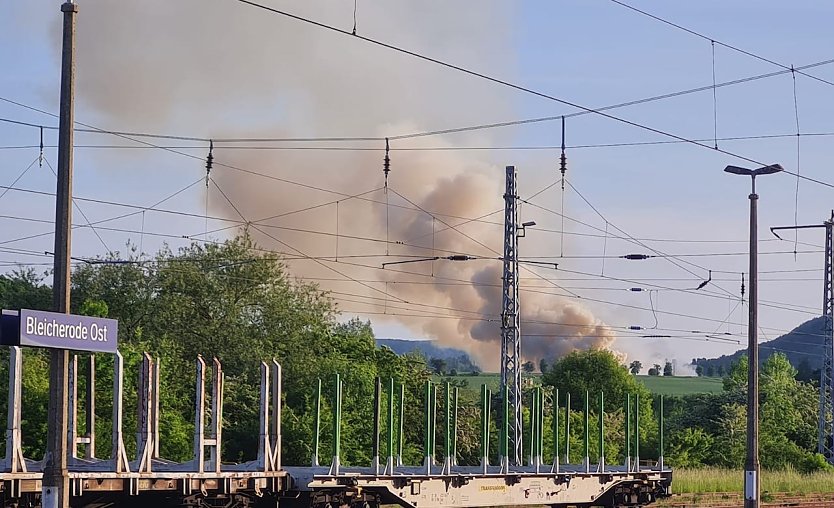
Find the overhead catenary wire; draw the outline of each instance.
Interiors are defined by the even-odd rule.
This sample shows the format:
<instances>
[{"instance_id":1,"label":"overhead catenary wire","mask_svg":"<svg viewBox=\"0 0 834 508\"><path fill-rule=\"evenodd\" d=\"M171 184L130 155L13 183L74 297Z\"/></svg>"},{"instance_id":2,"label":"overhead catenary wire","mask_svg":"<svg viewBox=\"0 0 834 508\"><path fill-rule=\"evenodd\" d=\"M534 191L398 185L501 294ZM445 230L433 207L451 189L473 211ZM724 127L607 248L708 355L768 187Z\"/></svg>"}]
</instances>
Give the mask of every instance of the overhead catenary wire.
<instances>
[{"instance_id":1,"label":"overhead catenary wire","mask_svg":"<svg viewBox=\"0 0 834 508\"><path fill-rule=\"evenodd\" d=\"M455 64L451 63L372 38L356 35L354 37L374 45L406 55L487 81L531 95L595 114L614 121L656 134L715 151L760 166L767 166L768 164L744 155L732 152L725 149L715 148L698 141L647 125L592 108L543 92ZM238 2L314 26L345 35L352 35L343 29L249 0L237 0ZM798 174L789 170L783 170L782 172L834 189L834 183L827 182L814 178Z\"/></svg>"},{"instance_id":2,"label":"overhead catenary wire","mask_svg":"<svg viewBox=\"0 0 834 508\"><path fill-rule=\"evenodd\" d=\"M651 309L644 307L598 299L585 296L581 296L571 292L564 294L559 294L534 290L526 290L531 293L537 293L553 297L572 298L625 308L629 308L637 310L650 311ZM658 311L658 313L679 317L683 317L710 322L722 322L719 320L702 316L695 316L683 313L677 313L669 311ZM349 262L344 262L342 264L364 268L382 270L382 268L378 266ZM404 271L399 271L402 273L414 276L428 278L433 278L431 275L424 273ZM696 295L707 295L710 293L696 292L692 293ZM472 282L462 279L450 279L460 282ZM765 328L779 332L783 332L788 330ZM818 312L807 312L805 314L818 315ZM556 286L557 289L568 291L560 286ZM539 275L541 279L547 281L548 279ZM449 280L450 278L444 276L443 280ZM679 291L687 292L689 290L679 289ZM796 309L784 308L787 310L794 310ZM562 271L571 272L570 270L560 270ZM765 306L764 301L761 305ZM526 291L523 287L521 290Z\"/></svg>"},{"instance_id":3,"label":"overhead catenary wire","mask_svg":"<svg viewBox=\"0 0 834 508\"><path fill-rule=\"evenodd\" d=\"M168 211L166 212L175 213L180 213L178 212L174 212ZM293 228L285 228L290 230ZM218 218L222 220L223 220L223 218ZM319 232L314 232L317 233L321 233ZM375 240L373 239L368 239L371 240ZM229 219L224 219L226 220L228 220ZM238 224L240 224L239 221ZM271 226L266 226L269 227ZM280 227L279 228L280 230Z\"/></svg>"},{"instance_id":4,"label":"overhead catenary wire","mask_svg":"<svg viewBox=\"0 0 834 508\"><path fill-rule=\"evenodd\" d=\"M369 194L382 190L382 188L376 188L371 190L358 193L342 198L304 207L283 212L259 219L251 222L250 224L264 225L266 227L273 227L265 222L294 215L330 206L335 204L338 207L339 202L344 202L353 199L360 199ZM231 225L217 228L208 231L209 234L218 233L240 227L241 223L235 220ZM337 230L337 240L341 236Z\"/></svg>"},{"instance_id":5,"label":"overhead catenary wire","mask_svg":"<svg viewBox=\"0 0 834 508\"><path fill-rule=\"evenodd\" d=\"M731 44L720 41L704 34L646 11L633 6L621 0L609 0L612 2L625 8L690 34L700 38L717 44L728 49L761 61L771 64L789 72L795 72L793 66L786 65ZM800 71L796 71L805 76L828 85L834 86L834 82Z\"/></svg>"},{"instance_id":6,"label":"overhead catenary wire","mask_svg":"<svg viewBox=\"0 0 834 508\"><path fill-rule=\"evenodd\" d=\"M203 218L204 215L167 209L157 209L159 205L186 191L205 179L201 177L152 205L146 206L87 197L75 197L79 200L99 204L138 209L136 211L93 222L93 225L109 222L131 216L140 214L144 211L149 211L186 216ZM628 237L618 237L614 235L616 239L627 241L692 244L705 243L747 243L748 240L674 238ZM428 212L432 215L461 219L465 221L454 226L458 227L470 222L476 222L498 226L503 225L496 221L485 221L484 218L502 211L496 210L477 217L469 218L438 212ZM335 200L266 217L253 222L258 223L334 204ZM598 235L573 231L565 231L537 227L536 232L563 234L590 237L605 238L609 235ZM4 192L14 191L53 197L54 193L32 189L0 185ZM605 232L605 230L566 215L566 219L594 230ZM235 228L243 222L226 217L210 216L210 220L232 222ZM345 199L361 199L366 195L382 189L378 188L352 195L347 195ZM552 211L531 202L525 198L524 202L548 212L561 216L558 212ZM415 208L392 204L392 206L422 212ZM760 239L760 242L782 241L775 238ZM804 242L799 243L821 248L817 245ZM229 228L221 228L209 232L218 232ZM715 270L724 273L737 273L732 271ZM372 203L383 204L382 202L366 199ZM438 233L451 228L437 229ZM820 271L815 268L808 271ZM411 240L416 240L422 237L416 237Z\"/></svg>"},{"instance_id":7,"label":"overhead catenary wire","mask_svg":"<svg viewBox=\"0 0 834 508\"><path fill-rule=\"evenodd\" d=\"M445 226L449 227L471 241L492 253L501 257L501 253L468 234L462 231L456 227L438 218L437 220ZM417 208L423 208L411 200L396 191L392 190L395 194ZM556 283L551 281L554 286L574 296L579 296L569 290L565 290ZM527 267L522 266L521 268L536 276L542 277L539 274ZM431 213L423 209L425 213L433 216Z\"/></svg>"},{"instance_id":8,"label":"overhead catenary wire","mask_svg":"<svg viewBox=\"0 0 834 508\"><path fill-rule=\"evenodd\" d=\"M266 232L258 226L252 225L253 228L276 242L305 257L309 257L309 255L302 251L281 240L275 236ZM239 208L234 203L216 182L212 179L214 186L228 203L241 218L246 223L251 225ZM356 282L356 279L333 267L319 260L313 259L319 265L345 278ZM359 284L373 291L378 292L391 297L398 301L405 301L395 295L389 295L388 292L380 290L368 284L357 282Z\"/></svg>"},{"instance_id":9,"label":"overhead catenary wire","mask_svg":"<svg viewBox=\"0 0 834 508\"><path fill-rule=\"evenodd\" d=\"M584 275L592 279L599 278L631 284L641 284L654 289L658 289L666 291L673 291L696 295L700 295L713 298L725 298L726 296L719 293L709 291L686 288L676 288L670 286L650 283L646 280L608 276L601 276L597 274L564 268L560 268L561 272L579 275ZM761 306L806 313L810 315L819 315L818 309L809 307L795 305L786 303L760 299L759 301Z\"/></svg>"},{"instance_id":10,"label":"overhead catenary wire","mask_svg":"<svg viewBox=\"0 0 834 508\"><path fill-rule=\"evenodd\" d=\"M560 182L561 186L560 202L562 215L561 220L561 226L562 234L560 238L560 254L564 257L564 217L565 195L565 182L567 170L567 165L566 150L565 146L566 142L566 132L565 119L563 115L561 122L561 144L560 165L559 170L561 174Z\"/></svg>"},{"instance_id":11,"label":"overhead catenary wire","mask_svg":"<svg viewBox=\"0 0 834 508\"><path fill-rule=\"evenodd\" d=\"M796 74L792 65L791 67L791 71L793 90L793 99L796 128L796 159L797 175L795 191L794 225L798 226L798 212L799 194L800 180L799 176L801 169L801 136L799 116L797 93ZM798 235L795 231L794 240L794 250L795 252L798 240Z\"/></svg>"},{"instance_id":12,"label":"overhead catenary wire","mask_svg":"<svg viewBox=\"0 0 834 508\"><path fill-rule=\"evenodd\" d=\"M659 255L664 255L665 253L651 247L644 242L637 241L630 235L615 225L610 224L623 235L623 239L628 239L641 247L649 249ZM610 223L605 216L568 181L567 183L599 217L606 221L606 225ZM697 274L676 261L676 258L667 257L670 263L697 277ZM708 269L684 259L683 262L705 271L708 271ZM541 209L553 213L557 213L540 205L534 205ZM731 294L725 289L720 286L715 285L720 289L726 293ZM556 214L562 216L564 214ZM593 228L599 230L599 228Z\"/></svg>"},{"instance_id":13,"label":"overhead catenary wire","mask_svg":"<svg viewBox=\"0 0 834 508\"><path fill-rule=\"evenodd\" d=\"M638 307L619 304L613 302L605 302L601 300L593 299L589 299L593 301L598 301L615 305L619 305L627 307L640 308ZM709 318L685 315L686 317L690 317L696 319L704 320L709 321L716 321ZM363 266L369 268L376 268L369 265L357 265L358 266ZM662 312L666 314L681 315L678 313L676 313ZM355 263L342 263L345 264L356 265ZM418 275L425 276L425 274L413 274ZM559 296L561 295L556 295L550 294L553 296ZM778 329L774 331L781 331ZM648 308L644 310L649 310Z\"/></svg>"},{"instance_id":14,"label":"overhead catenary wire","mask_svg":"<svg viewBox=\"0 0 834 508\"><path fill-rule=\"evenodd\" d=\"M177 237L175 235L171 235L173 237ZM226 220L228 220L227 218ZM48 194L48 193L47 192L47 194ZM222 218L221 217L221 219L222 219Z\"/></svg>"},{"instance_id":15,"label":"overhead catenary wire","mask_svg":"<svg viewBox=\"0 0 834 508\"><path fill-rule=\"evenodd\" d=\"M561 147L557 145L497 145L491 146L439 145L437 146L403 146L391 148L389 152L432 152L455 151L558 151ZM382 152L382 148L362 146L323 146L319 145L307 146L288 145L274 146L254 145L256 146L223 146L224 151L237 150L270 151L315 151ZM204 145L142 145L78 144L73 147L77 149L128 150L205 150ZM674 140L597 143L587 143L572 145L566 145L566 149L597 149L662 146L687 143L686 141ZM719 137L717 141L746 141L784 139L796 139L796 132L786 133ZM39 145L2 145L0 150L19 150L38 149ZM834 137L834 132L804 132L800 135L804 138L822 137ZM701 143L714 142L714 137L693 139ZM45 145L45 148L56 148L56 145ZM0 118L0 123L5 119Z\"/></svg>"},{"instance_id":16,"label":"overhead catenary wire","mask_svg":"<svg viewBox=\"0 0 834 508\"><path fill-rule=\"evenodd\" d=\"M106 252L110 252L111 250L89 219L83 210L79 205L75 198L72 198L72 204L75 209L80 213L85 221L104 248ZM57 180L58 174L51 164L47 158L43 158L44 161Z\"/></svg>"},{"instance_id":17,"label":"overhead catenary wire","mask_svg":"<svg viewBox=\"0 0 834 508\"><path fill-rule=\"evenodd\" d=\"M140 214L144 211L203 219L203 214L163 208L159 208L159 205L186 191L197 184L203 181L203 176L191 183L152 205L147 206L103 199L77 196L73 199L83 202L134 209L135 211L91 223L96 225ZM326 206L332 205L335 201L323 203L274 215L257 221L249 222L265 227L333 236L331 233L267 224L264 221ZM464 222L454 225L438 219L448 229L453 229L469 222L476 221L499 226L500 222L482 221L483 217L497 213L497 211L474 218L468 218L413 208L391 203L391 207L400 207L439 217L461 218ZM742 240L689 239L633 238L642 242L712 243L742 243ZM53 197L54 193L40 190L0 185L0 189L45 196ZM232 223L235 227L245 225L244 221L233 219L226 217L209 215L210 220ZM341 238L362 239L370 241L385 241L382 239L341 234ZM599 231L604 230L566 215L566 219ZM380 190L375 189L348 196L346 198L361 199L364 195ZM421 248L423 247L405 241L392 241L392 244ZM561 233L562 231L536 227L537 232ZM596 236L591 234L566 231L566 234L591 237ZM625 241L632 241L631 237L615 237ZM762 240L767 242L780 240L774 238ZM544 209L533 203L528 204ZM438 233L446 229L437 229ZM371 200L375 203L383 203Z\"/></svg>"},{"instance_id":18,"label":"overhead catenary wire","mask_svg":"<svg viewBox=\"0 0 834 508\"><path fill-rule=\"evenodd\" d=\"M283 259L287 261L302 260L329 260L331 256L314 256L304 255L296 257L292 255L288 255ZM765 299L761 305L768 307L805 312L798 308L786 307L787 304L779 302L771 302ZM685 292L695 294L694 290L690 290L681 288L676 288L654 284L649 284L652 288L664 290ZM645 284L645 282L640 280L618 278L612 277L605 277L606 279L624 282L634 284ZM377 254L350 256L343 256L343 259L354 258L385 257L385 255L381 253ZM561 272L586 275L590 277L599 277L598 275L566 269L560 269ZM150 236L161 236L171 238L184 238L179 235L169 235L161 233L147 232ZM132 233L139 233L134 230L127 230L115 228L105 228L105 230L111 230ZM406 258L421 258L417 255L400 255L397 257ZM378 268L377 266L367 265L355 265L367 268ZM706 296L719 297L713 293L701 293ZM575 288L564 288L564 290L572 289L581 290L586 289L581 287ZM403 272L411 274L425 276L425 274L417 274L413 272ZM535 291L530 288L530 292L546 294L539 291ZM472 281L464 281L460 281L471 285ZM814 310L808 314L817 314ZM522 288L522 292L528 289ZM208 242L211 243L222 243L220 242Z\"/></svg>"},{"instance_id":19,"label":"overhead catenary wire","mask_svg":"<svg viewBox=\"0 0 834 508\"><path fill-rule=\"evenodd\" d=\"M717 97L716 74L715 45L715 41L710 39L711 48L712 78L713 86L712 84L713 103L714 137L714 148L718 149L718 108Z\"/></svg>"},{"instance_id":20,"label":"overhead catenary wire","mask_svg":"<svg viewBox=\"0 0 834 508\"><path fill-rule=\"evenodd\" d=\"M43 131L43 127L40 127L39 132L40 132L39 153L38 161L39 163L39 167L42 167L44 155L44 150Z\"/></svg>"},{"instance_id":21,"label":"overhead catenary wire","mask_svg":"<svg viewBox=\"0 0 834 508\"><path fill-rule=\"evenodd\" d=\"M748 256L748 252L699 252L695 253L684 253L638 254L612 255L600 255L590 254L586 255L548 256L527 256L531 259L618 259L643 260L673 258L700 257ZM821 249L794 252L793 250L760 252L759 255L811 254L821 253L825 251Z\"/></svg>"},{"instance_id":22,"label":"overhead catenary wire","mask_svg":"<svg viewBox=\"0 0 834 508\"><path fill-rule=\"evenodd\" d=\"M463 309L452 308L445 306L403 301L396 305L392 305L393 308L404 308L399 305L406 305L411 306L406 310L424 312L430 312L422 310L424 308L431 308L433 313L437 309L445 311L449 311L460 312L466 314L471 314L481 317L476 319L486 321L498 321L498 319L482 312ZM553 325L571 327L584 327L584 325L573 323L568 323L549 321L536 319L528 320L530 324ZM369 299L379 301L387 300L379 297L334 291L329 291L325 294L333 294L349 296L355 298ZM261 282L258 280L245 278L237 276L225 274L224 277L239 280L247 280L253 282ZM612 330L616 329L624 333L629 333L628 327L620 326L607 326ZM466 319L473 319L472 317L444 314L439 317ZM181 260L175 258L168 261L178 264ZM357 303L370 304L369 302L359 301L352 300ZM341 298L336 298L336 300L346 300ZM702 333L694 331L690 333ZM212 267L201 267L203 269Z\"/></svg>"},{"instance_id":23,"label":"overhead catenary wire","mask_svg":"<svg viewBox=\"0 0 834 508\"><path fill-rule=\"evenodd\" d=\"M14 187L28 172L32 168L36 162L39 162L40 158L35 158L29 165L25 167L15 179L7 186L2 187L4 191L0 195L1 200L9 191L14 189Z\"/></svg>"},{"instance_id":24,"label":"overhead catenary wire","mask_svg":"<svg viewBox=\"0 0 834 508\"><path fill-rule=\"evenodd\" d=\"M409 139L423 137L546 122L557 121L563 117L568 118L593 113L585 110L572 113L510 121L489 123L429 131L409 133L389 136L391 140ZM607 111L686 95L778 76L791 72L788 67L783 70L740 78L735 80L648 97L596 108L593 111ZM230 144L243 143L292 142L349 142L353 141L362 142L383 141L383 136L330 136L326 137L262 137L214 138L214 142ZM76 128L75 132L106 134L124 137L128 136L171 140L209 142L209 138L205 137L101 129L76 121L77 124L88 128ZM0 101L5 102L40 113L56 117L56 114L0 96ZM796 66L795 70L805 70L833 64L834 58L800 66ZM56 126L45 126L30 122L0 119L7 122L31 127L57 130ZM75 148L84 148L82 144ZM173 148L190 148L188 147L169 147ZM377 150L372 147L365 150ZM711 140L700 140L706 142Z\"/></svg>"},{"instance_id":25,"label":"overhead catenary wire","mask_svg":"<svg viewBox=\"0 0 834 508\"><path fill-rule=\"evenodd\" d=\"M132 204L97 198L81 197L75 197L76 200L106 205L131 208L139 210L133 214L139 214L143 210L165 213L204 219L203 214L171 210ZM45 191L0 185L0 189L11 190L24 193L47 196L54 196L54 193ZM246 224L242 221L218 216L208 216L211 220L231 222L238 224ZM347 198L351 197L379 204L385 203L361 197L361 195L353 195L342 193L336 193ZM458 218L468 220L472 219L454 215L432 212L433 215L440 217ZM393 207L426 213L425 210L394 204L390 204ZM201 177L196 183L202 182L204 177ZM261 225L268 227L277 227L262 224Z\"/></svg>"}]
</instances>

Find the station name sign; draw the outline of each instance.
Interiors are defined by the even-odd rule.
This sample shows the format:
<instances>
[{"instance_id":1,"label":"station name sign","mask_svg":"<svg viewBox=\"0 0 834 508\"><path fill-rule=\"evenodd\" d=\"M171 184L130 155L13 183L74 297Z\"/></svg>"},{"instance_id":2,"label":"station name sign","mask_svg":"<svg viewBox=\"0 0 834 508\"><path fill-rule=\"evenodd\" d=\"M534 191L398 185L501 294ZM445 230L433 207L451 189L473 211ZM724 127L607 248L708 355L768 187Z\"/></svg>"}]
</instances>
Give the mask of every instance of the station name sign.
<instances>
[{"instance_id":1,"label":"station name sign","mask_svg":"<svg viewBox=\"0 0 834 508\"><path fill-rule=\"evenodd\" d=\"M2 344L7 345L14 345L77 350L94 352L113 353L117 352L118 321L111 319L23 309L18 312L10 311L2 311Z\"/></svg>"}]
</instances>

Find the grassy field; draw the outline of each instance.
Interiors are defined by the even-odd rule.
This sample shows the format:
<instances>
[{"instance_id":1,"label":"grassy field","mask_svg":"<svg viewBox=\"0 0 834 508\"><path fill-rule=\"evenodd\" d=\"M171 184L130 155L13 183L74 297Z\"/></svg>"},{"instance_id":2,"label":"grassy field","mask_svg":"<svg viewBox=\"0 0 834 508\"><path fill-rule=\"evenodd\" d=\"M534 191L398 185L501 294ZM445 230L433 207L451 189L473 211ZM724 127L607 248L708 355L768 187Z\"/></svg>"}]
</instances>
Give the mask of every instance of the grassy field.
<instances>
[{"instance_id":1,"label":"grassy field","mask_svg":"<svg viewBox=\"0 0 834 508\"><path fill-rule=\"evenodd\" d=\"M718 393L722 391L722 380L718 378L692 377L636 376L638 380L644 384L653 394L672 395L683 395L697 393ZM498 390L500 378L498 373L482 373L477 375L460 375L455 378L467 381L469 390L479 391L482 384L486 384L488 388L494 392ZM439 381L440 377L435 375L435 381Z\"/></svg>"},{"instance_id":2,"label":"grassy field","mask_svg":"<svg viewBox=\"0 0 834 508\"><path fill-rule=\"evenodd\" d=\"M654 376L641 376L636 378L645 385L652 393L662 395L683 395L697 393L718 393L722 391L722 378L694 377L676 377Z\"/></svg>"},{"instance_id":3,"label":"grassy field","mask_svg":"<svg viewBox=\"0 0 834 508\"><path fill-rule=\"evenodd\" d=\"M740 492L743 488L743 471L712 468L694 470L676 469L673 474L672 490L676 493L715 493ZM762 471L762 492L799 494L826 493L834 493L834 472L823 472L804 474L790 470L784 471Z\"/></svg>"},{"instance_id":4,"label":"grassy field","mask_svg":"<svg viewBox=\"0 0 834 508\"><path fill-rule=\"evenodd\" d=\"M497 373L483 373L475 375L460 375L451 379L460 380L465 380L468 384L468 389L475 391L480 391L481 384L486 384L487 388L494 392L498 392L500 381L500 375ZM436 375L433 378L435 382L440 381L441 377Z\"/></svg>"}]
</instances>

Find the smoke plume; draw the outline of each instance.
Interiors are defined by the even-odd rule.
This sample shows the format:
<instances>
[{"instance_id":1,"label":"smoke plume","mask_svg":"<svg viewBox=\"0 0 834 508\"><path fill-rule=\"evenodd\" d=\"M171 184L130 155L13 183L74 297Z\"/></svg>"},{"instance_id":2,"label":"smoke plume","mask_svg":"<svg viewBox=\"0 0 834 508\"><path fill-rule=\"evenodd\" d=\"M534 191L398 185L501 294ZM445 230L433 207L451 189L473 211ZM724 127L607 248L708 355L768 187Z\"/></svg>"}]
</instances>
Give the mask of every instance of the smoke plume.
<instances>
[{"instance_id":1,"label":"smoke plume","mask_svg":"<svg viewBox=\"0 0 834 508\"><path fill-rule=\"evenodd\" d=\"M78 92L85 110L102 124L130 130L184 133L206 137L272 137L385 136L517 117L514 93L442 68L228 0L196 0L125 2L86 0L78 17ZM343 310L370 317L377 323L394 322L472 354L484 369L497 369L500 347L501 270L504 161L486 152L402 150L427 145L491 144L496 132L484 132L393 141L388 189L383 184L381 142L319 143L330 148L349 146L364 150L241 150L217 142L214 155L218 162L269 175L268 179L217 166L211 175L228 198L212 187L208 199L213 212L252 223L249 230L264 247L285 253L289 258L312 257L288 262L295 275L317 281L332 292ZM516 71L514 32L515 4L497 1L439 2L358 2L356 32L499 76L510 76ZM552 358L578 348L611 347L615 335L585 307L544 290L521 293L524 359ZM353 2L318 1L267 3L350 31L353 24ZM454 253L490 258L465 262L439 261L381 267L381 263ZM323 192L274 178L335 190L343 194ZM498 211L481 222L464 220ZM307 211L274 217L311 206Z\"/></svg>"}]
</instances>

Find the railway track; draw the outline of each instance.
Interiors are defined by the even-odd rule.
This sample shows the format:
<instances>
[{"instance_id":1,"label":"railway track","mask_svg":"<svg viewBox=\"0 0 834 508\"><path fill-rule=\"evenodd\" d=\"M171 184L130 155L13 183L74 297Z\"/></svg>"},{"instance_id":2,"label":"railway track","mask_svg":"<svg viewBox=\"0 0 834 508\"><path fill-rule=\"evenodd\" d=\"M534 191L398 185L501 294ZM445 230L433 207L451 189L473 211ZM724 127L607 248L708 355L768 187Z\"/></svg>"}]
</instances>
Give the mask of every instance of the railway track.
<instances>
[{"instance_id":1,"label":"railway track","mask_svg":"<svg viewBox=\"0 0 834 508\"><path fill-rule=\"evenodd\" d=\"M738 493L712 493L708 494L675 494L665 499L661 500L655 505L659 508L742 508L744 505L742 496ZM769 508L785 507L808 508L834 508L834 494L796 496L789 494L770 494L763 497L761 506Z\"/></svg>"}]
</instances>

